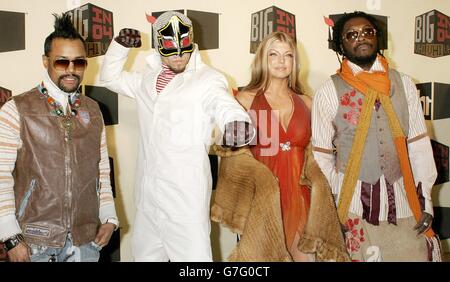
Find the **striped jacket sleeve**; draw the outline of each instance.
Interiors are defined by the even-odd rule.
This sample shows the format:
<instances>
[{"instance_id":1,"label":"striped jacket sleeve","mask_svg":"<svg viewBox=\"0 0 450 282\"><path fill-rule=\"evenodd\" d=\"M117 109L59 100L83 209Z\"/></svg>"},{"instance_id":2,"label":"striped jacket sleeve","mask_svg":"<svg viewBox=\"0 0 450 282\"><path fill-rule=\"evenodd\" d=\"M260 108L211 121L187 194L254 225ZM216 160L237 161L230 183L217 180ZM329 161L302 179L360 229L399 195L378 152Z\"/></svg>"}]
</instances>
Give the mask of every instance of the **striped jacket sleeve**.
<instances>
[{"instance_id":1,"label":"striped jacket sleeve","mask_svg":"<svg viewBox=\"0 0 450 282\"><path fill-rule=\"evenodd\" d=\"M313 98L312 113L311 111L312 121L312 136L313 154L314 158L329 182L332 192L335 196L339 195L340 184L339 175L335 167L335 156L333 153L334 148L333 143L335 132L333 121L336 115L338 107L338 103L335 86L330 78L317 90Z\"/></svg>"},{"instance_id":2,"label":"striped jacket sleeve","mask_svg":"<svg viewBox=\"0 0 450 282\"><path fill-rule=\"evenodd\" d=\"M416 86L410 77L404 74L401 74L402 81L405 89L406 97L408 102L409 120L408 152L416 186L417 186L419 182L422 183L422 195L424 199L424 211L434 216L432 199L431 195L433 186L437 177L437 171L433 156L433 152L429 136L428 135L423 113Z\"/></svg>"},{"instance_id":3,"label":"striped jacket sleeve","mask_svg":"<svg viewBox=\"0 0 450 282\"><path fill-rule=\"evenodd\" d=\"M21 233L21 230L15 216L16 208L15 208L14 185L14 180L12 175L17 157L17 149L21 146L20 133L20 128L19 115L14 101L12 100L3 105L3 106L0 110L0 240L6 239L16 234Z\"/></svg>"},{"instance_id":4,"label":"striped jacket sleeve","mask_svg":"<svg viewBox=\"0 0 450 282\"><path fill-rule=\"evenodd\" d=\"M100 153L101 158L99 163L99 167L100 197L100 208L99 213L100 221L103 223L109 222L114 223L118 228L118 221L116 213L110 178L110 169L108 153L106 138L105 127L103 126L101 138L101 142Z\"/></svg>"}]
</instances>

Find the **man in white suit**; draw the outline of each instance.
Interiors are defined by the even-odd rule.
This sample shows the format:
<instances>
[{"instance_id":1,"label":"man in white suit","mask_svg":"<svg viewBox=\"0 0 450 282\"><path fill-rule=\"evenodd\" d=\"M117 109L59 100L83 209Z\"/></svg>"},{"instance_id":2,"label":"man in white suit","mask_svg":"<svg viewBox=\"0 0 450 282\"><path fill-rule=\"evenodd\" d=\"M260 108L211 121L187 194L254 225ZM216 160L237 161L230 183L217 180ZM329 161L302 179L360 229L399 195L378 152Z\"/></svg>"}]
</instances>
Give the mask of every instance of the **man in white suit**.
<instances>
[{"instance_id":1,"label":"man in white suit","mask_svg":"<svg viewBox=\"0 0 450 282\"><path fill-rule=\"evenodd\" d=\"M237 147L248 144L255 134L248 115L228 92L227 82L223 75L204 64L199 55L198 47L193 41L193 30L191 20L181 13L171 11L163 14L153 24L153 35L157 53L150 55L146 60L146 68L144 74L128 73L123 71L130 48L142 46L139 31L132 29L123 29L111 44L104 60L101 73L101 83L113 91L136 99L141 133L136 186L136 200L137 210L133 235L133 254L136 261L212 261L210 241L210 221L209 217L211 189L212 184L208 154L213 129L217 124L224 133L225 146Z\"/></svg>"}]
</instances>

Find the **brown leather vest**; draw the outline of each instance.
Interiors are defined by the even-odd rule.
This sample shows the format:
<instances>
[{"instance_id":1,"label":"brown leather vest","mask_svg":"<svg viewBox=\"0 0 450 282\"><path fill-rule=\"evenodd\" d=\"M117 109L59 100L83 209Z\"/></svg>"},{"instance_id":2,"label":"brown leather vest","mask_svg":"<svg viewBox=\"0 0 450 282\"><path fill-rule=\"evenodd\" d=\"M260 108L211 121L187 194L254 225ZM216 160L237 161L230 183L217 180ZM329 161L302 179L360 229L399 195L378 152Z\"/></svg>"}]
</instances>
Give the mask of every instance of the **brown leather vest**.
<instances>
[{"instance_id":1,"label":"brown leather vest","mask_svg":"<svg viewBox=\"0 0 450 282\"><path fill-rule=\"evenodd\" d=\"M68 232L72 233L74 245L78 246L94 240L99 224L99 190L98 186L101 136L103 120L97 103L91 99L81 95L81 104L78 110L78 115L72 118L74 124L72 129L71 140L65 141L65 129L62 125L62 118L50 114L51 108L37 88L23 94L13 97L20 115L20 136L23 144L18 151L16 164L13 173L15 183L14 188L16 204L16 216L27 242L34 244L63 248Z\"/></svg>"}]
</instances>

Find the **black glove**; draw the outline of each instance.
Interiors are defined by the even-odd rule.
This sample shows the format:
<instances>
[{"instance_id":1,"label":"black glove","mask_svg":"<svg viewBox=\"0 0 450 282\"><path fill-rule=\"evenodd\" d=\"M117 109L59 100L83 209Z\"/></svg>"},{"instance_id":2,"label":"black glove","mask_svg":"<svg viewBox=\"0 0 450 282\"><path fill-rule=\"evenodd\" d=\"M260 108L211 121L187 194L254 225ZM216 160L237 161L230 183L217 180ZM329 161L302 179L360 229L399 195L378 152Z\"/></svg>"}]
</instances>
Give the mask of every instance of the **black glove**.
<instances>
[{"instance_id":1,"label":"black glove","mask_svg":"<svg viewBox=\"0 0 450 282\"><path fill-rule=\"evenodd\" d=\"M414 230L417 230L418 234L419 235L427 231L431 227L433 219L433 217L431 214L424 212L423 212L421 217L418 223L414 226Z\"/></svg>"},{"instance_id":2,"label":"black glove","mask_svg":"<svg viewBox=\"0 0 450 282\"><path fill-rule=\"evenodd\" d=\"M137 48L141 47L141 36L139 31L134 29L129 28L125 28L121 30L120 29L119 35L114 40L123 46L129 48Z\"/></svg>"},{"instance_id":3,"label":"black glove","mask_svg":"<svg viewBox=\"0 0 450 282\"><path fill-rule=\"evenodd\" d=\"M244 121L234 121L226 124L224 133L223 138L223 147L231 147L232 150L236 150L236 149L245 145L249 143L253 137L255 128L249 123Z\"/></svg>"}]
</instances>

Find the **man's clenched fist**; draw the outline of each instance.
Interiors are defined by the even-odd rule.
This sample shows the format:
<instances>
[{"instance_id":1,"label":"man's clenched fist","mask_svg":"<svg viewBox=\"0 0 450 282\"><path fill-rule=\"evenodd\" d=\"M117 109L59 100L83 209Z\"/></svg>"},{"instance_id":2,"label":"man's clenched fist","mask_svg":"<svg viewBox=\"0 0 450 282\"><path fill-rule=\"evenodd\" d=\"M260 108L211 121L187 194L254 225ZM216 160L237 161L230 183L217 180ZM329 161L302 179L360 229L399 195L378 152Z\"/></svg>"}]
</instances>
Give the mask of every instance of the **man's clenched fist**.
<instances>
[{"instance_id":1,"label":"man's clenched fist","mask_svg":"<svg viewBox=\"0 0 450 282\"><path fill-rule=\"evenodd\" d=\"M125 28L120 31L118 36L116 38L115 36L116 43L117 42L123 46L129 48L139 48L141 45L141 36L139 31L134 29L129 28Z\"/></svg>"},{"instance_id":2,"label":"man's clenched fist","mask_svg":"<svg viewBox=\"0 0 450 282\"><path fill-rule=\"evenodd\" d=\"M243 121L234 121L226 124L222 142L223 142L223 147L229 147L234 150L240 147L244 146L252 141L254 134L255 129L250 123Z\"/></svg>"}]
</instances>

